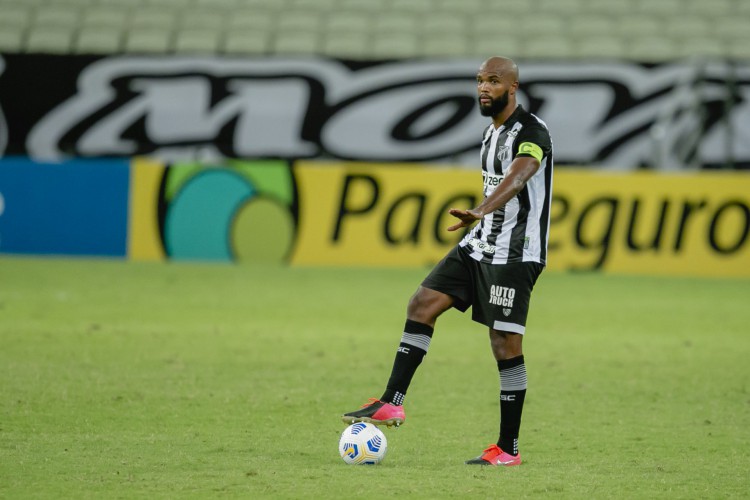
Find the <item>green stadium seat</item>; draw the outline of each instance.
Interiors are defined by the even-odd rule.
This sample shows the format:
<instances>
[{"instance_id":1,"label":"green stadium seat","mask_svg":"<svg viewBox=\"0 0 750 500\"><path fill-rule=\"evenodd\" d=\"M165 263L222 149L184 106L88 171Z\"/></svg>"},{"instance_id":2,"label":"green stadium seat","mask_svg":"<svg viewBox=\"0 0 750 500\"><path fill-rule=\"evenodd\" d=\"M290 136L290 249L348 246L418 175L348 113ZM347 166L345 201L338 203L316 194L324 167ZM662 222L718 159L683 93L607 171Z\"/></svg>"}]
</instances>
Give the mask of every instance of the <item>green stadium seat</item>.
<instances>
[{"instance_id":1,"label":"green stadium seat","mask_svg":"<svg viewBox=\"0 0 750 500\"><path fill-rule=\"evenodd\" d=\"M73 46L73 51L82 54L103 54L116 53L120 51L122 47L122 40L123 36L121 31L108 27L104 28L96 27L84 27L79 30L78 35L74 41Z\"/></svg>"},{"instance_id":2,"label":"green stadium seat","mask_svg":"<svg viewBox=\"0 0 750 500\"><path fill-rule=\"evenodd\" d=\"M171 51L172 47L172 32L168 30L153 28L147 28L137 29L135 28L128 31L124 43L124 51L134 53L166 53Z\"/></svg>"},{"instance_id":3,"label":"green stadium seat","mask_svg":"<svg viewBox=\"0 0 750 500\"><path fill-rule=\"evenodd\" d=\"M592 35L579 38L576 40L574 48L574 56L580 59L621 59L626 57L626 45L624 40L610 35Z\"/></svg>"},{"instance_id":4,"label":"green stadium seat","mask_svg":"<svg viewBox=\"0 0 750 500\"><path fill-rule=\"evenodd\" d=\"M522 43L518 38L506 35L502 35L493 37L485 36L478 36L468 40L467 56L475 56L483 59L495 55L513 57L520 53L520 46Z\"/></svg>"},{"instance_id":5,"label":"green stadium seat","mask_svg":"<svg viewBox=\"0 0 750 500\"><path fill-rule=\"evenodd\" d=\"M370 42L367 36L363 33L353 32L329 32L323 40L321 50L324 55L356 60L366 58L368 54Z\"/></svg>"},{"instance_id":6,"label":"green stadium seat","mask_svg":"<svg viewBox=\"0 0 750 500\"><path fill-rule=\"evenodd\" d=\"M275 15L268 11L241 10L231 13L227 19L227 26L229 30L238 30L242 29L253 30L257 29L264 30L269 30L275 23Z\"/></svg>"},{"instance_id":7,"label":"green stadium seat","mask_svg":"<svg viewBox=\"0 0 750 500\"><path fill-rule=\"evenodd\" d=\"M437 34L422 39L418 52L418 56L435 57L458 57L466 55L469 51L469 42L464 36L458 35L443 35Z\"/></svg>"},{"instance_id":8,"label":"green stadium seat","mask_svg":"<svg viewBox=\"0 0 750 500\"><path fill-rule=\"evenodd\" d=\"M34 26L28 33L25 45L25 52L59 54L70 53L72 48L72 42L74 37L75 31L72 27L56 26Z\"/></svg>"},{"instance_id":9,"label":"green stadium seat","mask_svg":"<svg viewBox=\"0 0 750 500\"><path fill-rule=\"evenodd\" d=\"M525 41L520 47L522 57L538 59L559 59L572 58L574 55L574 45L570 39L564 36L540 36Z\"/></svg>"},{"instance_id":10,"label":"green stadium seat","mask_svg":"<svg viewBox=\"0 0 750 500\"><path fill-rule=\"evenodd\" d=\"M78 24L80 16L80 12L77 8L67 7L50 6L46 7L41 7L37 8L33 19L34 26L67 27L73 27Z\"/></svg>"},{"instance_id":11,"label":"green stadium seat","mask_svg":"<svg viewBox=\"0 0 750 500\"><path fill-rule=\"evenodd\" d=\"M639 15L627 15L622 17L617 23L615 32L624 37L635 38L646 36L659 36L663 31L663 24L661 20L652 16Z\"/></svg>"},{"instance_id":12,"label":"green stadium seat","mask_svg":"<svg viewBox=\"0 0 750 500\"><path fill-rule=\"evenodd\" d=\"M278 54L303 55L315 54L319 51L319 37L317 31L293 31L285 32L281 31L276 33L272 46L272 51Z\"/></svg>"},{"instance_id":13,"label":"green stadium seat","mask_svg":"<svg viewBox=\"0 0 750 500\"><path fill-rule=\"evenodd\" d=\"M467 25L465 17L462 15L439 13L441 14L428 14L423 16L419 16L417 23L418 30L426 36L447 35L455 37L465 36Z\"/></svg>"},{"instance_id":14,"label":"green stadium seat","mask_svg":"<svg viewBox=\"0 0 750 500\"><path fill-rule=\"evenodd\" d=\"M299 12L285 13L277 17L276 28L282 31L291 31L295 30L308 31L316 31L320 28L321 22L320 15L316 12L306 11L308 12L297 11Z\"/></svg>"},{"instance_id":15,"label":"green stadium seat","mask_svg":"<svg viewBox=\"0 0 750 500\"><path fill-rule=\"evenodd\" d=\"M117 29L125 27L131 18L131 15L135 15L138 11L134 12L128 9L120 7L103 7L95 6L84 11L80 22L81 26L88 28L113 28Z\"/></svg>"},{"instance_id":16,"label":"green stadium seat","mask_svg":"<svg viewBox=\"0 0 750 500\"><path fill-rule=\"evenodd\" d=\"M337 12L327 15L323 20L323 25L324 33L348 33L352 32L363 33L367 32L371 23L369 18L361 13L351 12Z\"/></svg>"},{"instance_id":17,"label":"green stadium seat","mask_svg":"<svg viewBox=\"0 0 750 500\"><path fill-rule=\"evenodd\" d=\"M459 1L453 0L435 0L433 3L435 12L446 13L456 13L474 15L482 15L482 12L485 11L488 4L485 0L463 0Z\"/></svg>"},{"instance_id":18,"label":"green stadium seat","mask_svg":"<svg viewBox=\"0 0 750 500\"><path fill-rule=\"evenodd\" d=\"M22 24L15 26L4 26L0 27L0 52L14 53L23 52L24 44L25 29Z\"/></svg>"},{"instance_id":19,"label":"green stadium seat","mask_svg":"<svg viewBox=\"0 0 750 500\"><path fill-rule=\"evenodd\" d=\"M292 12L301 10L304 11L317 11L322 13L333 12L338 8L337 0L287 0L286 5L284 10Z\"/></svg>"},{"instance_id":20,"label":"green stadium seat","mask_svg":"<svg viewBox=\"0 0 750 500\"><path fill-rule=\"evenodd\" d=\"M208 29L182 29L175 32L174 45L174 50L179 53L194 54L208 54L218 52L220 45L219 31Z\"/></svg>"},{"instance_id":21,"label":"green stadium seat","mask_svg":"<svg viewBox=\"0 0 750 500\"><path fill-rule=\"evenodd\" d=\"M180 29L195 30L214 30L219 34L224 27L226 14L222 11L192 10L184 10L179 17L178 22Z\"/></svg>"},{"instance_id":22,"label":"green stadium seat","mask_svg":"<svg viewBox=\"0 0 750 500\"><path fill-rule=\"evenodd\" d=\"M371 44L370 53L373 57L380 59L389 59L410 58L418 55L418 41L416 35L405 33L395 33L388 36L380 37L375 38Z\"/></svg>"},{"instance_id":23,"label":"green stadium seat","mask_svg":"<svg viewBox=\"0 0 750 500\"><path fill-rule=\"evenodd\" d=\"M539 13L575 16L580 13L584 13L584 0L536 0L533 4L534 10Z\"/></svg>"},{"instance_id":24,"label":"green stadium seat","mask_svg":"<svg viewBox=\"0 0 750 500\"><path fill-rule=\"evenodd\" d=\"M229 54L254 54L258 55L270 53L271 49L271 37L268 31L257 29L251 30L228 31L223 39L222 51Z\"/></svg>"},{"instance_id":25,"label":"green stadium seat","mask_svg":"<svg viewBox=\"0 0 750 500\"><path fill-rule=\"evenodd\" d=\"M31 7L19 4L0 4L0 30L6 29L6 27L17 26L22 28L26 26L31 22L33 12Z\"/></svg>"},{"instance_id":26,"label":"green stadium seat","mask_svg":"<svg viewBox=\"0 0 750 500\"><path fill-rule=\"evenodd\" d=\"M177 24L179 11L161 8L151 7L136 9L132 12L130 20L130 25L135 28L152 28L156 29L160 28L166 30L170 29Z\"/></svg>"},{"instance_id":27,"label":"green stadium seat","mask_svg":"<svg viewBox=\"0 0 750 500\"><path fill-rule=\"evenodd\" d=\"M600 36L610 35L616 32L617 22L610 16L606 16L602 14L583 14L571 18L568 23L568 29L571 36L577 39L581 37Z\"/></svg>"},{"instance_id":28,"label":"green stadium seat","mask_svg":"<svg viewBox=\"0 0 750 500\"><path fill-rule=\"evenodd\" d=\"M655 36L651 37L645 36L632 39L627 46L627 56L631 59L646 62L662 62L674 59L678 51L676 42L668 37L660 36Z\"/></svg>"},{"instance_id":29,"label":"green stadium seat","mask_svg":"<svg viewBox=\"0 0 750 500\"><path fill-rule=\"evenodd\" d=\"M431 0L392 0L390 4L386 7L389 12L394 12L417 13L424 14L434 12L440 8ZM459 4L463 2L455 2Z\"/></svg>"}]
</instances>

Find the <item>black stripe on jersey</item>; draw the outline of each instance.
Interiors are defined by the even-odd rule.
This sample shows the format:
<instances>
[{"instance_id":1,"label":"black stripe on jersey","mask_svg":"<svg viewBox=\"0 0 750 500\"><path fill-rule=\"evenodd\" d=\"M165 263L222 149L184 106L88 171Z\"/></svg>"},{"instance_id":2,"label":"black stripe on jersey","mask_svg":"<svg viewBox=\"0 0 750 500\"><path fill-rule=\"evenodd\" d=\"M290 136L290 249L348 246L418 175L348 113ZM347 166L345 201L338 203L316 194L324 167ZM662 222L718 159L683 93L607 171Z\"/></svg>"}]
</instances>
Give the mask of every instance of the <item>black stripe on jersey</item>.
<instances>
[{"instance_id":1,"label":"black stripe on jersey","mask_svg":"<svg viewBox=\"0 0 750 500\"><path fill-rule=\"evenodd\" d=\"M525 242L525 236L531 204L529 194L528 188L524 187L517 197L519 203L519 207L517 215L517 221L511 232L508 257L508 261L515 259L522 260L524 251Z\"/></svg>"},{"instance_id":2,"label":"black stripe on jersey","mask_svg":"<svg viewBox=\"0 0 750 500\"><path fill-rule=\"evenodd\" d=\"M506 211L504 206L494 212L493 219L490 232L487 238L487 242L492 245L497 245L497 240L501 232L505 219ZM494 258L494 254L484 254L481 262L492 263Z\"/></svg>"}]
</instances>

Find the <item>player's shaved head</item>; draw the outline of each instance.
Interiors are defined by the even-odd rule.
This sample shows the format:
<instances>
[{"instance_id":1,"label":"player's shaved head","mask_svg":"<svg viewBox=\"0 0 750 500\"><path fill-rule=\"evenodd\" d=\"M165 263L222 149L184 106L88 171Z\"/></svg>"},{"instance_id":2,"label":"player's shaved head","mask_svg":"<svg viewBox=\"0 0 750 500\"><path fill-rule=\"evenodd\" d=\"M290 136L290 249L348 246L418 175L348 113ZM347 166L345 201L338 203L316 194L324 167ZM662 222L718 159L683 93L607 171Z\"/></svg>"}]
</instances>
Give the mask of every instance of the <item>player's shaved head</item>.
<instances>
[{"instance_id":1,"label":"player's shaved head","mask_svg":"<svg viewBox=\"0 0 750 500\"><path fill-rule=\"evenodd\" d=\"M501 78L514 82L518 81L519 74L518 67L512 59L500 56L493 56L483 62L479 69L480 73L494 74Z\"/></svg>"}]
</instances>

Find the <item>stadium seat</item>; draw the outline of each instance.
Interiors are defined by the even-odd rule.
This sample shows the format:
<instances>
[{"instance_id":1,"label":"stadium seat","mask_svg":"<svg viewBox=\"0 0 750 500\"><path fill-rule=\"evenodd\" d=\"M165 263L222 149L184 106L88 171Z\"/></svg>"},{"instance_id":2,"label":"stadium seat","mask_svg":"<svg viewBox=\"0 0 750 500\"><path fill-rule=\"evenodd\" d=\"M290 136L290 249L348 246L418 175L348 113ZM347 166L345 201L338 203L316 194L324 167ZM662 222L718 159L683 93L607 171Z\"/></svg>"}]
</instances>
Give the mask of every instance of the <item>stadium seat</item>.
<instances>
[{"instance_id":1,"label":"stadium seat","mask_svg":"<svg viewBox=\"0 0 750 500\"><path fill-rule=\"evenodd\" d=\"M713 33L713 26L710 21L701 16L682 16L669 19L664 23L663 32L668 36L674 37L678 39L685 38L689 38L699 36L707 36Z\"/></svg>"},{"instance_id":2,"label":"stadium seat","mask_svg":"<svg viewBox=\"0 0 750 500\"><path fill-rule=\"evenodd\" d=\"M661 36L649 37L644 36L631 40L626 49L627 54L630 59L646 62L662 62L674 59L677 53L677 47L675 42L670 38Z\"/></svg>"},{"instance_id":3,"label":"stadium seat","mask_svg":"<svg viewBox=\"0 0 750 500\"><path fill-rule=\"evenodd\" d=\"M574 45L574 56L580 59L588 59L592 58L599 59L621 59L626 57L626 45L623 39L609 35L608 36L600 35L593 35L584 37L578 38Z\"/></svg>"},{"instance_id":4,"label":"stadium seat","mask_svg":"<svg viewBox=\"0 0 750 500\"><path fill-rule=\"evenodd\" d=\"M213 30L219 33L223 28L225 20L225 13L221 11L189 10L184 10L179 17L178 22L180 29L197 30Z\"/></svg>"},{"instance_id":5,"label":"stadium seat","mask_svg":"<svg viewBox=\"0 0 750 500\"><path fill-rule=\"evenodd\" d=\"M78 35L74 41L73 48L74 52L82 54L103 54L116 53L120 51L122 46L122 32L116 29L110 28L84 27L79 30Z\"/></svg>"},{"instance_id":6,"label":"stadium seat","mask_svg":"<svg viewBox=\"0 0 750 500\"><path fill-rule=\"evenodd\" d=\"M567 38L563 36L548 36L544 37L539 37L527 40L520 47L522 56L526 58L545 59L553 59L570 58L574 56L574 50L573 43Z\"/></svg>"},{"instance_id":7,"label":"stadium seat","mask_svg":"<svg viewBox=\"0 0 750 500\"><path fill-rule=\"evenodd\" d=\"M356 60L366 58L368 53L370 43L368 38L363 33L349 32L343 32L333 33L329 32L323 40L321 50L324 55L346 59L352 59Z\"/></svg>"},{"instance_id":8,"label":"stadium seat","mask_svg":"<svg viewBox=\"0 0 750 500\"><path fill-rule=\"evenodd\" d=\"M15 53L23 51L25 30L22 24L17 26L2 26L0 29L0 52Z\"/></svg>"},{"instance_id":9,"label":"stadium seat","mask_svg":"<svg viewBox=\"0 0 750 500\"><path fill-rule=\"evenodd\" d=\"M103 8L98 6L94 6L85 10L80 21L80 26L100 29L103 28L109 28L120 29L125 27L131 15L131 11L120 7Z\"/></svg>"},{"instance_id":10,"label":"stadium seat","mask_svg":"<svg viewBox=\"0 0 750 500\"><path fill-rule=\"evenodd\" d=\"M292 31L296 30L307 31L316 31L320 28L321 20L319 13L311 11L304 12L298 11L299 12L285 13L278 16L276 23L277 30L286 31Z\"/></svg>"},{"instance_id":11,"label":"stadium seat","mask_svg":"<svg viewBox=\"0 0 750 500\"><path fill-rule=\"evenodd\" d=\"M275 35L272 45L273 52L280 54L286 54L303 55L314 54L319 51L319 39L317 31L291 31L287 32L279 31Z\"/></svg>"},{"instance_id":12,"label":"stadium seat","mask_svg":"<svg viewBox=\"0 0 750 500\"><path fill-rule=\"evenodd\" d=\"M733 13L735 4L734 0L686 0L684 8L685 11L691 14L698 14L712 17L730 15ZM741 0L741 3L748 3L744 0Z\"/></svg>"},{"instance_id":13,"label":"stadium seat","mask_svg":"<svg viewBox=\"0 0 750 500\"><path fill-rule=\"evenodd\" d=\"M559 15L545 14L538 14L533 16L534 31L542 36L547 36L556 35L565 32L568 28L568 24L566 19ZM521 29L518 24L518 20L515 20L516 29ZM519 34L523 33L522 29Z\"/></svg>"},{"instance_id":14,"label":"stadium seat","mask_svg":"<svg viewBox=\"0 0 750 500\"><path fill-rule=\"evenodd\" d=\"M584 0L581 5L580 12L584 12L592 14L604 14L618 18L623 15L633 14L633 7L631 2L620 0Z\"/></svg>"},{"instance_id":15,"label":"stadium seat","mask_svg":"<svg viewBox=\"0 0 750 500\"><path fill-rule=\"evenodd\" d=\"M611 34L616 32L617 22L610 16L606 16L602 14L583 14L574 17L568 21L568 28L570 35L576 38L594 36L602 36Z\"/></svg>"},{"instance_id":16,"label":"stadium seat","mask_svg":"<svg viewBox=\"0 0 750 500\"><path fill-rule=\"evenodd\" d=\"M673 16L683 12L684 10L685 4L684 0L632 0L630 3L635 12L644 13L650 15Z\"/></svg>"},{"instance_id":17,"label":"stadium seat","mask_svg":"<svg viewBox=\"0 0 750 500\"><path fill-rule=\"evenodd\" d=\"M327 15L323 20L324 34L335 33L363 33L368 31L370 23L369 18L360 13L350 12L338 12Z\"/></svg>"},{"instance_id":18,"label":"stadium seat","mask_svg":"<svg viewBox=\"0 0 750 500\"><path fill-rule=\"evenodd\" d=\"M252 10L239 10L231 13L227 19L227 28L231 31L244 29L251 30L257 29L264 30L270 30L275 24L275 16L273 13L266 11L261 12Z\"/></svg>"},{"instance_id":19,"label":"stadium seat","mask_svg":"<svg viewBox=\"0 0 750 500\"><path fill-rule=\"evenodd\" d=\"M284 10L292 12L301 10L304 11L316 11L324 13L334 12L338 7L336 0L287 0L286 5Z\"/></svg>"},{"instance_id":20,"label":"stadium seat","mask_svg":"<svg viewBox=\"0 0 750 500\"><path fill-rule=\"evenodd\" d=\"M492 16L477 18L471 22L470 31L470 36L475 37L506 37L514 34L518 28L515 20L509 17L504 17L496 18Z\"/></svg>"},{"instance_id":21,"label":"stadium seat","mask_svg":"<svg viewBox=\"0 0 750 500\"><path fill-rule=\"evenodd\" d=\"M193 0L194 5L199 9L203 10L224 11L229 11L233 9L237 6L237 0Z\"/></svg>"},{"instance_id":22,"label":"stadium seat","mask_svg":"<svg viewBox=\"0 0 750 500\"><path fill-rule=\"evenodd\" d=\"M536 0L533 5L535 11L539 13L574 16L585 11L583 8L584 0Z\"/></svg>"},{"instance_id":23,"label":"stadium seat","mask_svg":"<svg viewBox=\"0 0 750 500\"><path fill-rule=\"evenodd\" d=\"M0 30L7 29L5 28L14 26L23 28L32 20L32 9L26 5L16 4L0 4Z\"/></svg>"},{"instance_id":24,"label":"stadium seat","mask_svg":"<svg viewBox=\"0 0 750 500\"><path fill-rule=\"evenodd\" d=\"M179 11L161 8L151 7L134 9L131 15L130 22L131 26L137 28L146 28L163 29L167 30L173 28L177 23Z\"/></svg>"},{"instance_id":25,"label":"stadium seat","mask_svg":"<svg viewBox=\"0 0 750 500\"><path fill-rule=\"evenodd\" d=\"M381 14L376 17L371 28L373 33L377 35L399 34L400 35L409 36L417 31L417 20L418 16L414 16L401 14Z\"/></svg>"},{"instance_id":26,"label":"stadium seat","mask_svg":"<svg viewBox=\"0 0 750 500\"><path fill-rule=\"evenodd\" d=\"M214 53L218 51L220 44L219 30L203 29L182 29L175 32L174 45L174 50L179 53L200 54L205 54Z\"/></svg>"},{"instance_id":27,"label":"stadium seat","mask_svg":"<svg viewBox=\"0 0 750 500\"><path fill-rule=\"evenodd\" d=\"M417 23L417 29L426 36L444 35L461 37L465 35L467 28L467 24L463 15L457 14L427 14L419 17Z\"/></svg>"},{"instance_id":28,"label":"stadium seat","mask_svg":"<svg viewBox=\"0 0 750 500\"><path fill-rule=\"evenodd\" d=\"M484 0L463 0L459 1L453 0L434 0L433 4L433 12L450 13L457 13L475 15L481 15L485 7L489 3Z\"/></svg>"},{"instance_id":29,"label":"stadium seat","mask_svg":"<svg viewBox=\"0 0 750 500\"><path fill-rule=\"evenodd\" d=\"M40 53L62 54L71 52L73 38L75 31L72 27L65 27L35 26L29 31L25 46L25 52Z\"/></svg>"},{"instance_id":30,"label":"stadium seat","mask_svg":"<svg viewBox=\"0 0 750 500\"><path fill-rule=\"evenodd\" d=\"M142 29L133 29L127 32L124 44L124 49L126 52L139 53L163 53L170 52L172 47L172 31L155 28L144 28Z\"/></svg>"},{"instance_id":31,"label":"stadium seat","mask_svg":"<svg viewBox=\"0 0 750 500\"><path fill-rule=\"evenodd\" d=\"M392 0L391 4L388 7L388 11L393 12L420 13L430 13L439 10L439 6L436 6L432 0ZM463 2L455 2L459 4Z\"/></svg>"},{"instance_id":32,"label":"stadium seat","mask_svg":"<svg viewBox=\"0 0 750 500\"><path fill-rule=\"evenodd\" d=\"M383 6L379 2L371 0L339 0L338 5L338 9L345 11L367 12L372 13L379 13L383 11Z\"/></svg>"},{"instance_id":33,"label":"stadium seat","mask_svg":"<svg viewBox=\"0 0 750 500\"><path fill-rule=\"evenodd\" d=\"M377 59L394 59L415 57L418 53L418 45L417 36L404 33L402 34L393 34L389 36L378 37L373 40L370 50L370 54Z\"/></svg>"},{"instance_id":34,"label":"stadium seat","mask_svg":"<svg viewBox=\"0 0 750 500\"><path fill-rule=\"evenodd\" d=\"M680 41L677 45L677 57L711 58L722 57L727 53L727 48L724 42L714 37L690 37Z\"/></svg>"},{"instance_id":35,"label":"stadium seat","mask_svg":"<svg viewBox=\"0 0 750 500\"><path fill-rule=\"evenodd\" d=\"M479 57L483 59L497 55L502 56L515 57L519 52L519 48L522 44L519 39L511 36L503 35L493 37L481 36L474 37L467 42L467 55Z\"/></svg>"},{"instance_id":36,"label":"stadium seat","mask_svg":"<svg viewBox=\"0 0 750 500\"><path fill-rule=\"evenodd\" d=\"M248 30L228 31L224 38L222 48L223 52L231 54L265 54L270 52L271 46L271 38L268 32L258 29L253 30Z\"/></svg>"},{"instance_id":37,"label":"stadium seat","mask_svg":"<svg viewBox=\"0 0 750 500\"><path fill-rule=\"evenodd\" d=\"M124 8L129 10L137 8L145 5L145 0L97 0L97 5L104 7L119 7Z\"/></svg>"},{"instance_id":38,"label":"stadium seat","mask_svg":"<svg viewBox=\"0 0 750 500\"><path fill-rule=\"evenodd\" d=\"M650 16L640 15L624 15L617 23L615 32L624 37L633 38L648 36L659 36L663 30L661 20Z\"/></svg>"},{"instance_id":39,"label":"stadium seat","mask_svg":"<svg viewBox=\"0 0 750 500\"><path fill-rule=\"evenodd\" d=\"M745 39L737 38L731 41L726 45L727 55L732 58L740 59L745 60L750 60L750 35L746 35Z\"/></svg>"},{"instance_id":40,"label":"stadium seat","mask_svg":"<svg viewBox=\"0 0 750 500\"><path fill-rule=\"evenodd\" d=\"M457 57L466 55L469 52L468 41L463 35L447 35L436 34L422 39L418 51L418 56L435 57Z\"/></svg>"},{"instance_id":41,"label":"stadium seat","mask_svg":"<svg viewBox=\"0 0 750 500\"><path fill-rule=\"evenodd\" d=\"M79 22L80 12L77 8L64 8L55 6L37 7L33 21L35 26L48 26L73 27Z\"/></svg>"}]
</instances>

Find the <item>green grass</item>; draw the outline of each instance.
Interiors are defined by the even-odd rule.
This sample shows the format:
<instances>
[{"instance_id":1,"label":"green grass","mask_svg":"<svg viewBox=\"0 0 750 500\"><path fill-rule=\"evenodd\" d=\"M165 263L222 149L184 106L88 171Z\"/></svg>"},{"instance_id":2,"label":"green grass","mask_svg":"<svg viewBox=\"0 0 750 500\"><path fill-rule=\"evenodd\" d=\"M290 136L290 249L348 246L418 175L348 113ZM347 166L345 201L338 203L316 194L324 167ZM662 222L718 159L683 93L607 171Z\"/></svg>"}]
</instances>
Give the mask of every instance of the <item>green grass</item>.
<instances>
[{"instance_id":1,"label":"green grass","mask_svg":"<svg viewBox=\"0 0 750 500\"><path fill-rule=\"evenodd\" d=\"M537 286L524 344L530 383L520 440L525 464L513 469L479 468L462 465L496 438L498 426L498 377L485 329L453 310L440 319L429 354L415 378L406 402L408 421L401 429L386 429L390 449L383 464L373 467L346 466L337 454L341 415L382 392L402 329L406 302L427 270L304 269L198 264L151 264L108 261L7 258L0 258L0 498L356 498L515 497L542 498L742 498L750 492L750 281L739 280L654 278L544 273Z\"/></svg>"}]
</instances>

